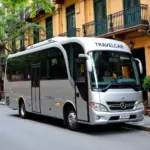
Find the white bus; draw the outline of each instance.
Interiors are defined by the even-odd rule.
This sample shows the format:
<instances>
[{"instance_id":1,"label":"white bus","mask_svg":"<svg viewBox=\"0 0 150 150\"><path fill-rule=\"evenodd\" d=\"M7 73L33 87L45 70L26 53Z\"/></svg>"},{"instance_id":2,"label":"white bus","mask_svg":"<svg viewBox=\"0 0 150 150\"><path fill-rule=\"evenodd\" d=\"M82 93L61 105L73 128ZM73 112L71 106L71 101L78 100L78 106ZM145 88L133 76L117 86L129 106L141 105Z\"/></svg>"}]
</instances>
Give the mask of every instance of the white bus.
<instances>
[{"instance_id":1,"label":"white bus","mask_svg":"<svg viewBox=\"0 0 150 150\"><path fill-rule=\"evenodd\" d=\"M141 62L133 57L127 45L122 42L114 40L100 38L76 37L69 38L65 37L56 37L28 47L25 51L9 55L7 59L5 82L6 104L14 110L18 110L21 117L24 118L30 113L34 113L53 117L63 119L70 130L77 130L80 123L95 125L114 123L123 123L131 121L141 121L144 117L144 113L142 94L139 77L139 72L142 72L142 66ZM139 62L137 66L136 60Z\"/></svg>"}]
</instances>

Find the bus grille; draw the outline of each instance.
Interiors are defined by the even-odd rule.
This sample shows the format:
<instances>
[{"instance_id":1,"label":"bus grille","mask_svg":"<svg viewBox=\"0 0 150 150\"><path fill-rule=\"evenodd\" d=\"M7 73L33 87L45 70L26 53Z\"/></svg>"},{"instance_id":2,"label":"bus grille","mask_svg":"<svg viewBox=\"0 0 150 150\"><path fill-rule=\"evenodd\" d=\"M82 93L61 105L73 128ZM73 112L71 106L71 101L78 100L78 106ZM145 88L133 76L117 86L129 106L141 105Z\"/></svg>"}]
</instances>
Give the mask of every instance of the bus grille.
<instances>
[{"instance_id":1,"label":"bus grille","mask_svg":"<svg viewBox=\"0 0 150 150\"><path fill-rule=\"evenodd\" d=\"M126 110L130 110L134 108L135 104L136 101L131 101L127 102L123 101L121 102L107 102L108 106L109 106L110 110L114 111L115 110L121 111Z\"/></svg>"}]
</instances>

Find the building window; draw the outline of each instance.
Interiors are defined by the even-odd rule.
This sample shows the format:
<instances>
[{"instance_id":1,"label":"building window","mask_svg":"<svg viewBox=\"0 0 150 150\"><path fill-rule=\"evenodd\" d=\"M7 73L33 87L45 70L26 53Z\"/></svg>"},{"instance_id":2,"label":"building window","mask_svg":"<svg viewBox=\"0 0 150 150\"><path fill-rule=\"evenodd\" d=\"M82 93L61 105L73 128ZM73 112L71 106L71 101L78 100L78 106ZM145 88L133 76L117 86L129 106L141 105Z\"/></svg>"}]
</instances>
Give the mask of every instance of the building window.
<instances>
[{"instance_id":1,"label":"building window","mask_svg":"<svg viewBox=\"0 0 150 150\"><path fill-rule=\"evenodd\" d=\"M130 8L134 6L136 6L140 4L140 0L124 0L124 8L126 9Z\"/></svg>"},{"instance_id":2,"label":"building window","mask_svg":"<svg viewBox=\"0 0 150 150\"><path fill-rule=\"evenodd\" d=\"M34 44L38 43L39 41L39 28L34 28L33 35L33 40Z\"/></svg>"},{"instance_id":3,"label":"building window","mask_svg":"<svg viewBox=\"0 0 150 150\"><path fill-rule=\"evenodd\" d=\"M124 27L127 28L137 25L141 23L141 7L139 6L140 2L140 0L126 0L122 1L124 2Z\"/></svg>"},{"instance_id":4,"label":"building window","mask_svg":"<svg viewBox=\"0 0 150 150\"><path fill-rule=\"evenodd\" d=\"M76 36L76 26L75 11L75 6L73 5L71 6L70 6L66 9L67 15L66 13L67 23L67 33L68 37L71 37Z\"/></svg>"},{"instance_id":5,"label":"building window","mask_svg":"<svg viewBox=\"0 0 150 150\"><path fill-rule=\"evenodd\" d=\"M107 33L108 27L107 16L106 18L107 14L107 11L106 0L94 0L94 7L95 23L95 35L98 36L96 35L101 35Z\"/></svg>"},{"instance_id":6,"label":"building window","mask_svg":"<svg viewBox=\"0 0 150 150\"><path fill-rule=\"evenodd\" d=\"M53 36L53 30L52 17L48 17L47 19L46 17L46 39L52 38Z\"/></svg>"}]
</instances>

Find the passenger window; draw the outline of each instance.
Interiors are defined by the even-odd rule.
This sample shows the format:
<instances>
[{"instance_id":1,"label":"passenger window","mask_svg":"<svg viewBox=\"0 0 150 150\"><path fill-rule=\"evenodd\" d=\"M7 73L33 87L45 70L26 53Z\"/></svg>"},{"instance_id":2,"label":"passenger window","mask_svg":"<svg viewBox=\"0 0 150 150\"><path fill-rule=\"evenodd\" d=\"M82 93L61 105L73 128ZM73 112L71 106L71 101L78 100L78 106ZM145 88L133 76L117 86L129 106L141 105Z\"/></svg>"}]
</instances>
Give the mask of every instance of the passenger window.
<instances>
[{"instance_id":1,"label":"passenger window","mask_svg":"<svg viewBox=\"0 0 150 150\"><path fill-rule=\"evenodd\" d=\"M81 59L76 59L76 82L85 82L85 62L80 60Z\"/></svg>"},{"instance_id":2,"label":"passenger window","mask_svg":"<svg viewBox=\"0 0 150 150\"><path fill-rule=\"evenodd\" d=\"M87 101L88 99L87 85L87 81L86 66L86 61L85 59L81 59L77 58L75 61L75 83L78 89L80 94L83 99L83 100Z\"/></svg>"},{"instance_id":3,"label":"passenger window","mask_svg":"<svg viewBox=\"0 0 150 150\"><path fill-rule=\"evenodd\" d=\"M41 79L47 79L51 80L58 79L67 79L67 73L65 60L62 51L57 48L52 48L48 49L43 52L42 51L41 57L42 55L41 64L42 64L41 71Z\"/></svg>"},{"instance_id":4,"label":"passenger window","mask_svg":"<svg viewBox=\"0 0 150 150\"><path fill-rule=\"evenodd\" d=\"M39 52L35 52L35 53L25 55L11 58L12 59L8 59L7 68L7 79L10 81L26 81L31 79L31 64L38 63L40 61L40 57Z\"/></svg>"},{"instance_id":5,"label":"passenger window","mask_svg":"<svg viewBox=\"0 0 150 150\"><path fill-rule=\"evenodd\" d=\"M63 46L66 51L68 59L69 65L70 74L73 79L74 79L74 69L75 71L74 63L76 58L78 58L78 55L82 53L84 53L84 49L83 48L80 44L76 43L70 43L68 44L64 44Z\"/></svg>"},{"instance_id":6,"label":"passenger window","mask_svg":"<svg viewBox=\"0 0 150 150\"><path fill-rule=\"evenodd\" d=\"M29 54L8 59L7 64L7 79L10 81L22 81L31 80L31 65L34 64L40 63L41 65L41 79L44 80L63 79L67 79L67 72L65 60L62 51L57 48L51 48L49 49Z\"/></svg>"}]
</instances>

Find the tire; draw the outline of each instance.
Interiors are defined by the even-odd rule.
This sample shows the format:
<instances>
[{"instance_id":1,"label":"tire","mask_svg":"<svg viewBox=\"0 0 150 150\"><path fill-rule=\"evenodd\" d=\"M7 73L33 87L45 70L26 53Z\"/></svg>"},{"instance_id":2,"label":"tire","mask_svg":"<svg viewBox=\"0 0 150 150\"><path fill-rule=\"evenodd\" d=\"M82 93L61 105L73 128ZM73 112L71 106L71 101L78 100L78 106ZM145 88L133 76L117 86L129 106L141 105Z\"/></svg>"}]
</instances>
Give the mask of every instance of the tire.
<instances>
[{"instance_id":1,"label":"tire","mask_svg":"<svg viewBox=\"0 0 150 150\"><path fill-rule=\"evenodd\" d=\"M71 130L75 131L79 130L79 124L77 122L76 116L76 112L73 110L68 110L66 117L66 119L67 127Z\"/></svg>"},{"instance_id":2,"label":"tire","mask_svg":"<svg viewBox=\"0 0 150 150\"><path fill-rule=\"evenodd\" d=\"M26 111L24 102L20 102L22 103L19 105L19 114L21 118L25 119L27 116L27 112Z\"/></svg>"}]
</instances>

